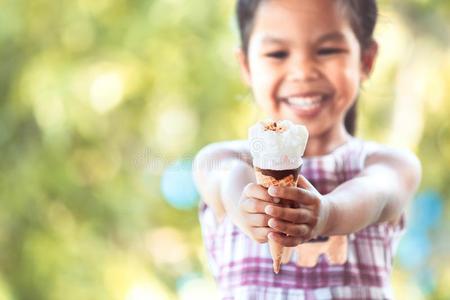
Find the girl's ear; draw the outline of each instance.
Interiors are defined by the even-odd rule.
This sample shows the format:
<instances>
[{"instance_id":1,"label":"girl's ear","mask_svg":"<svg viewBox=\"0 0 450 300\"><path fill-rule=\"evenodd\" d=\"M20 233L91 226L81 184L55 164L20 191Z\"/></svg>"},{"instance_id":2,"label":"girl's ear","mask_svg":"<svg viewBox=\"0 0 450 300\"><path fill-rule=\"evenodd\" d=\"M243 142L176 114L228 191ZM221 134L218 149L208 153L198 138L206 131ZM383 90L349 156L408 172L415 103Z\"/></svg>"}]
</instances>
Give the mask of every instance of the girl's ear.
<instances>
[{"instance_id":1,"label":"girl's ear","mask_svg":"<svg viewBox=\"0 0 450 300\"><path fill-rule=\"evenodd\" d=\"M241 75L242 78L246 85L250 87L251 85L251 79L247 56L243 49L240 47L235 50L235 55L240 67Z\"/></svg>"},{"instance_id":2,"label":"girl's ear","mask_svg":"<svg viewBox=\"0 0 450 300\"><path fill-rule=\"evenodd\" d=\"M376 41L372 41L371 45L367 48L368 49L363 50L361 60L361 72L362 76L361 78L364 82L364 80L368 79L373 69L374 65L378 52L378 44Z\"/></svg>"}]
</instances>

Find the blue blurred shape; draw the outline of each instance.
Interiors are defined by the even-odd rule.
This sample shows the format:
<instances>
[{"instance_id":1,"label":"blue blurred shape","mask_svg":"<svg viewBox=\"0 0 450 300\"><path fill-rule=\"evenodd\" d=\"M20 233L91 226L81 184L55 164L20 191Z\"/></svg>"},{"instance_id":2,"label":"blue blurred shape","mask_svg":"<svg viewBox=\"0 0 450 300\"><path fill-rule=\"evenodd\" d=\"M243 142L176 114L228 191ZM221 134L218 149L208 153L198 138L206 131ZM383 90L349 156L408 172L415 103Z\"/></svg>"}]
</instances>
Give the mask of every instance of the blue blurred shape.
<instances>
[{"instance_id":1,"label":"blue blurred shape","mask_svg":"<svg viewBox=\"0 0 450 300\"><path fill-rule=\"evenodd\" d=\"M191 273L187 273L178 278L177 277L176 284L177 290L180 290L187 284L191 281L194 280L201 278L201 276L199 273L193 272L189 272Z\"/></svg>"},{"instance_id":2,"label":"blue blurred shape","mask_svg":"<svg viewBox=\"0 0 450 300\"><path fill-rule=\"evenodd\" d=\"M178 209L185 210L189 210L197 205L199 196L193 180L192 171L192 160L177 160L166 168L162 176L161 183L161 190L163 195L169 204Z\"/></svg>"},{"instance_id":3,"label":"blue blurred shape","mask_svg":"<svg viewBox=\"0 0 450 300\"><path fill-rule=\"evenodd\" d=\"M434 292L436 288L436 280L432 270L429 267L425 269L415 273L416 275L416 281L423 292L428 295Z\"/></svg>"},{"instance_id":4,"label":"blue blurred shape","mask_svg":"<svg viewBox=\"0 0 450 300\"><path fill-rule=\"evenodd\" d=\"M411 269L416 269L420 267L425 263L429 256L431 252L431 244L429 239L426 235L420 234L414 234L408 232L401 241L397 252L399 259L400 264L406 268Z\"/></svg>"},{"instance_id":5,"label":"blue blurred shape","mask_svg":"<svg viewBox=\"0 0 450 300\"><path fill-rule=\"evenodd\" d=\"M420 194L419 194L413 203L412 214L410 220L412 228L416 229L421 228L426 231L433 228L436 228L439 224L442 215L443 203L442 198L436 191L428 190Z\"/></svg>"}]
</instances>

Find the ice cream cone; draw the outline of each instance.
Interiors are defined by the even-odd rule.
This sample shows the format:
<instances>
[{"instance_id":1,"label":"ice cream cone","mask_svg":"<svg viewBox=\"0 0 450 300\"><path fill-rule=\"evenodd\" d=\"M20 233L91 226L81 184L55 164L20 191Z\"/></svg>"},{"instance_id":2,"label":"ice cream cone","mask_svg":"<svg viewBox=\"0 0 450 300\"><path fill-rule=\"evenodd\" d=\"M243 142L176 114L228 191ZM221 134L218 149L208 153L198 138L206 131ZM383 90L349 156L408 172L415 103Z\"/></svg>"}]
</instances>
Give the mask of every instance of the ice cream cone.
<instances>
[{"instance_id":1,"label":"ice cream cone","mask_svg":"<svg viewBox=\"0 0 450 300\"><path fill-rule=\"evenodd\" d=\"M269 247L273 262L273 269L276 274L278 274L280 270L282 261L282 259L285 249L285 247L274 241L269 240Z\"/></svg>"},{"instance_id":2,"label":"ice cream cone","mask_svg":"<svg viewBox=\"0 0 450 300\"><path fill-rule=\"evenodd\" d=\"M265 170L255 167L255 172L257 183L267 188L272 185L275 186L296 186L297 180L298 175L300 168L289 170ZM276 274L278 274L282 263L287 263L290 259L291 249L285 247L272 240L269 240L269 247L270 251L273 261L273 269ZM290 204L283 202L279 205L288 206Z\"/></svg>"},{"instance_id":3,"label":"ice cream cone","mask_svg":"<svg viewBox=\"0 0 450 300\"><path fill-rule=\"evenodd\" d=\"M253 158L253 162L255 173L257 183L267 188L271 186L296 186L298 176L302 163L302 157L306 144L308 133L303 125L295 125L289 121L282 121L278 122L268 121L269 122L259 123L250 128L249 134L250 144L250 148ZM290 254L292 249L286 248L279 244L273 241L269 241L270 252L273 260L273 268L275 273L279 273L281 267L281 263L287 263L290 259ZM290 204L282 201L280 205L288 205Z\"/></svg>"}]
</instances>

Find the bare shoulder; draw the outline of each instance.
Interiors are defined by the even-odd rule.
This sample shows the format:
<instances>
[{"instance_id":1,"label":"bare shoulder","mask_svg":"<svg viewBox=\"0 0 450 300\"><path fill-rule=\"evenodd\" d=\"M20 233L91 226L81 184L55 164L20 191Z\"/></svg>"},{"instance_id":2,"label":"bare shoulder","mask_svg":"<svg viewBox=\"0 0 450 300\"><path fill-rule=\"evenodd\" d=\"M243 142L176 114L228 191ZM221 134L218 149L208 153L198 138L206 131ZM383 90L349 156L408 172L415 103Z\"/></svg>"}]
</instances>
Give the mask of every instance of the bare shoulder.
<instances>
[{"instance_id":1,"label":"bare shoulder","mask_svg":"<svg viewBox=\"0 0 450 300\"><path fill-rule=\"evenodd\" d=\"M386 167L403 177L410 185L417 186L420 182L422 170L420 161L414 153L409 150L382 145L370 152L366 158L364 165L365 169L376 166Z\"/></svg>"}]
</instances>

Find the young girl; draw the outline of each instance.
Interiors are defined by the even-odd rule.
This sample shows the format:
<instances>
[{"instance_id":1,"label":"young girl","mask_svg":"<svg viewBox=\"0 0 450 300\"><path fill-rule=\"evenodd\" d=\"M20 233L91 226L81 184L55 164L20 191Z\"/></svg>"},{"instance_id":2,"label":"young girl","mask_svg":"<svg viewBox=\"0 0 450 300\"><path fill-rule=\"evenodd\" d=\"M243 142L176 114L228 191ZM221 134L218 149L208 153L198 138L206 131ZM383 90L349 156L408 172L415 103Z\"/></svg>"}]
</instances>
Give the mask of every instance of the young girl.
<instances>
[{"instance_id":1,"label":"young girl","mask_svg":"<svg viewBox=\"0 0 450 300\"><path fill-rule=\"evenodd\" d=\"M420 164L414 154L354 138L355 106L361 84L370 74L377 52L377 45L372 36L377 17L376 0L239 0L237 6L238 21L241 38L241 47L238 56L245 82L250 86L257 104L274 120L287 119L306 126L310 135L297 187L272 187L266 189L256 184L249 148L247 141L232 141L213 144L202 149L196 157L194 176L203 200L200 219L210 265L224 299L391 299L390 274L395 248L404 227L404 210L420 182ZM317 261L307 266L299 265L298 261L306 258L294 254L289 262L283 265L279 274L274 274L267 240L273 240L286 247L301 247L309 245L313 235L324 237L345 236L346 259L338 264L331 263L330 256L320 255ZM291 207L282 207L276 204L280 198L298 204Z\"/></svg>"}]
</instances>

